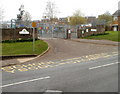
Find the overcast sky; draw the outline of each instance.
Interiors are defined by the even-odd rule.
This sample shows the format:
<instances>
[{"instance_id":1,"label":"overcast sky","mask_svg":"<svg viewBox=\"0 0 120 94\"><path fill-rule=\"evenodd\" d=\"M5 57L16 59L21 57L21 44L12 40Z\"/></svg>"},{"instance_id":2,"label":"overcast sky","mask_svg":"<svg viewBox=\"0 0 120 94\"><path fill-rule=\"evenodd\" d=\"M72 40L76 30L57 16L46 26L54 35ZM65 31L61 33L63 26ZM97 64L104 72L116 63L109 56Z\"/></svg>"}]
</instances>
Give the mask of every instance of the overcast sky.
<instances>
[{"instance_id":1,"label":"overcast sky","mask_svg":"<svg viewBox=\"0 0 120 94\"><path fill-rule=\"evenodd\" d=\"M49 0L50 1L54 2L55 3L57 8L59 9L60 13L59 12L58 17L64 17L71 16L75 10L76 10L80 9L82 13L86 16L97 16L106 12L107 11L109 11L112 15L118 8L118 4L119 0ZM24 5L24 9L30 13L32 17L32 20L40 20L42 18L44 10L45 10L46 4L46 3L48 0L0 0L0 8L1 6L4 10L4 20L9 20L13 19L17 17L17 14L19 14L19 10L18 10L20 7L22 3Z\"/></svg>"}]
</instances>

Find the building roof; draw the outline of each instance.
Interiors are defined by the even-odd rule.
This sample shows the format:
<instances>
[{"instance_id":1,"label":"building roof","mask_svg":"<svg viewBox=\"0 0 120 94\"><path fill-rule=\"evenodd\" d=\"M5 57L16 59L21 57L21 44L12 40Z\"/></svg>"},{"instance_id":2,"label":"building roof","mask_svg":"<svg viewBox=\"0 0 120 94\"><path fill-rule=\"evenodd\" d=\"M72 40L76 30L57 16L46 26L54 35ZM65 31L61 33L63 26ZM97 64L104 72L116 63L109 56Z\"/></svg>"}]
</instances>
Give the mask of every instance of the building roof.
<instances>
[{"instance_id":1,"label":"building roof","mask_svg":"<svg viewBox=\"0 0 120 94\"><path fill-rule=\"evenodd\" d=\"M118 10L112 15L115 16L120 16L120 10Z\"/></svg>"}]
</instances>

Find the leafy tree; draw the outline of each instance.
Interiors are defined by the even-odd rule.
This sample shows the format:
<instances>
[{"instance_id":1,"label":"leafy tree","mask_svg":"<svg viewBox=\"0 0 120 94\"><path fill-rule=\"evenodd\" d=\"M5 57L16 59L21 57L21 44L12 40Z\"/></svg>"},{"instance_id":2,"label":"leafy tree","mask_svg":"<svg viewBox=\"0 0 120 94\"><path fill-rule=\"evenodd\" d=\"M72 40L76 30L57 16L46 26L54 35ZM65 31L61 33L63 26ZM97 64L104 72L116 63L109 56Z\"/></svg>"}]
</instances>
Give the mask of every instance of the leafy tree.
<instances>
[{"instance_id":1,"label":"leafy tree","mask_svg":"<svg viewBox=\"0 0 120 94\"><path fill-rule=\"evenodd\" d=\"M86 23L86 19L84 18L82 12L81 14L80 10L76 10L73 14L73 16L71 16L69 20L70 20L70 25L75 25L82 24Z\"/></svg>"},{"instance_id":2,"label":"leafy tree","mask_svg":"<svg viewBox=\"0 0 120 94\"><path fill-rule=\"evenodd\" d=\"M16 24L19 25L24 25L28 27L30 26L31 22L31 17L30 13L24 10L24 5L21 5L19 9L19 13L20 12L17 16L17 19Z\"/></svg>"},{"instance_id":3,"label":"leafy tree","mask_svg":"<svg viewBox=\"0 0 120 94\"><path fill-rule=\"evenodd\" d=\"M106 26L109 26L112 22L112 16L108 11L103 14L98 16L98 20L104 20L106 22Z\"/></svg>"}]
</instances>

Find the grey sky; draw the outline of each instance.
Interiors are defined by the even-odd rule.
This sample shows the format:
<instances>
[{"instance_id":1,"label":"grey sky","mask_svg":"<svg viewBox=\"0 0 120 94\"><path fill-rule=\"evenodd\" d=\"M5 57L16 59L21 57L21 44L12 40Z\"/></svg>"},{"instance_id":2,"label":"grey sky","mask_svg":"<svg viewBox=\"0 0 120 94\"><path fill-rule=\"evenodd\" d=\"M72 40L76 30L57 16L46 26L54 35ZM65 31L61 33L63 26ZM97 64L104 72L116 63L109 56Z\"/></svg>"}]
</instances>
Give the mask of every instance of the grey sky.
<instances>
[{"instance_id":1,"label":"grey sky","mask_svg":"<svg viewBox=\"0 0 120 94\"><path fill-rule=\"evenodd\" d=\"M85 16L97 16L106 12L107 11L109 11L112 15L118 8L118 4L119 0L49 0L50 1L54 2L58 8L60 12L58 15L58 17L64 17L71 16L75 10L80 9ZM19 10L18 10L21 4L23 4L25 6L25 10L29 12L31 14L32 18L32 20L40 20L42 18L44 10L45 10L46 3L48 0L1 0L0 3L0 8L1 6L4 10L4 20L9 20L15 18L16 18L16 16L19 12Z\"/></svg>"}]
</instances>

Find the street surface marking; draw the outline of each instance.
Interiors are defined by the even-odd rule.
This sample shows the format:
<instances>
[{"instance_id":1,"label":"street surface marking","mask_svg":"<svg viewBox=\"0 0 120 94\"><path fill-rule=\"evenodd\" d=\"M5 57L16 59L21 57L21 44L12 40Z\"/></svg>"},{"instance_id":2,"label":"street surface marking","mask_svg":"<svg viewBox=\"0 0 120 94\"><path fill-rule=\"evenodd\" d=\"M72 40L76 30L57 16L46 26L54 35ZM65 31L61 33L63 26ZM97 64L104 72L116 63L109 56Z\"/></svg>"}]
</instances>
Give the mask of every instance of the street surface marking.
<instances>
[{"instance_id":1,"label":"street surface marking","mask_svg":"<svg viewBox=\"0 0 120 94\"><path fill-rule=\"evenodd\" d=\"M99 68L108 66L120 63L118 62L114 62L116 63L113 63L102 65L94 67L89 68L90 70Z\"/></svg>"},{"instance_id":2,"label":"street surface marking","mask_svg":"<svg viewBox=\"0 0 120 94\"><path fill-rule=\"evenodd\" d=\"M62 91L54 90L46 90L45 93L42 94L62 94Z\"/></svg>"},{"instance_id":3,"label":"street surface marking","mask_svg":"<svg viewBox=\"0 0 120 94\"><path fill-rule=\"evenodd\" d=\"M103 58L107 58L112 56L119 55L117 53L119 52L113 52L111 53L105 53L95 54L84 56L72 58L58 61L52 61L44 62L40 62L25 64L18 65L8 66L0 68L1 69L6 72L13 73L15 73L17 71L22 72L34 70L42 69L54 67L61 66L67 64L75 64L89 61L98 59Z\"/></svg>"},{"instance_id":4,"label":"street surface marking","mask_svg":"<svg viewBox=\"0 0 120 94\"><path fill-rule=\"evenodd\" d=\"M46 76L48 77L44 77L35 79L23 81L14 83L1 86L0 87L1 88L11 86L21 84L31 82L39 80L41 80L50 78L50 76Z\"/></svg>"}]
</instances>

